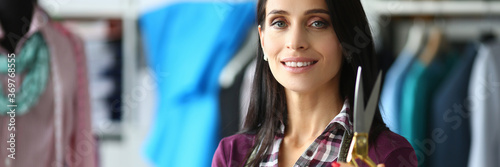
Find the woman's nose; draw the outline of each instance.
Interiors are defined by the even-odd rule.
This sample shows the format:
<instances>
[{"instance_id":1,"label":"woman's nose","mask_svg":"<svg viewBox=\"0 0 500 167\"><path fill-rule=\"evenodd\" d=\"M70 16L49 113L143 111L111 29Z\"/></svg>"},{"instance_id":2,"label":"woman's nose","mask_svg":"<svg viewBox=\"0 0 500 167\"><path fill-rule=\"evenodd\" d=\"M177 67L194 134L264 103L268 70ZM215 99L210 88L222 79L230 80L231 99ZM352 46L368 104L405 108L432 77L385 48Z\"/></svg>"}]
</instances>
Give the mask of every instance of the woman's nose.
<instances>
[{"instance_id":1,"label":"woman's nose","mask_svg":"<svg viewBox=\"0 0 500 167\"><path fill-rule=\"evenodd\" d=\"M286 47L287 49L296 50L294 51L304 50L308 49L309 45L307 34L306 30L302 27L296 26L292 27L291 28L287 34L288 38L287 37Z\"/></svg>"}]
</instances>

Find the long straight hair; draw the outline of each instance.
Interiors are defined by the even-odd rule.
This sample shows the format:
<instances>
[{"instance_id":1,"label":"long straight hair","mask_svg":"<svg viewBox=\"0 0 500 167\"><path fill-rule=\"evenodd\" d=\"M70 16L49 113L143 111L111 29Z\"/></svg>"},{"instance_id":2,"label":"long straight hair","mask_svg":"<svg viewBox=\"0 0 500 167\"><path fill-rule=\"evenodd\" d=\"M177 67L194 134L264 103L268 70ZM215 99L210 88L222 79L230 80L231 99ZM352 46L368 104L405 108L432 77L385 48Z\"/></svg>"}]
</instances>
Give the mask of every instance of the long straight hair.
<instances>
[{"instance_id":1,"label":"long straight hair","mask_svg":"<svg viewBox=\"0 0 500 167\"><path fill-rule=\"evenodd\" d=\"M342 66L340 72L340 83L339 88L340 95L350 100L354 99L355 77L358 65L363 68L362 78L363 77L364 93L368 95L370 94L379 70L377 58L374 49L373 41L369 25L364 11L362 5L359 0L325 0L328 7L332 25L342 47ZM281 124L287 125L287 107L284 87L278 83L272 74L269 65L263 59L263 50L259 40L257 58L257 62L251 94L251 99L247 115L242 133L255 134L254 146L247 154L247 159L260 144L260 148L252 159L249 159L247 164L251 166L257 166L270 151L276 134L278 134ZM373 143L380 133L388 128L383 121L379 110L377 108L370 132L370 143ZM257 6L257 23L264 28L266 0L259 0ZM352 122L352 110L349 110L349 114ZM365 96L365 105L369 96Z\"/></svg>"}]
</instances>

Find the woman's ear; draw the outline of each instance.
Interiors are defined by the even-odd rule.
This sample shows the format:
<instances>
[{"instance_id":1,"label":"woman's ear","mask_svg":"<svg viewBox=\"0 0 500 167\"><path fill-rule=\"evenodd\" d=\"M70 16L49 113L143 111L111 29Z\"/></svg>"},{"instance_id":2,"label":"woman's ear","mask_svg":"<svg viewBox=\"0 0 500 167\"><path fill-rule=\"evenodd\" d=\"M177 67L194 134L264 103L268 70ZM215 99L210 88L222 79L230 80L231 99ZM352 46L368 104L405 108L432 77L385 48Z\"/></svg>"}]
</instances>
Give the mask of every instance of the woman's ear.
<instances>
[{"instance_id":1,"label":"woman's ear","mask_svg":"<svg viewBox=\"0 0 500 167\"><path fill-rule=\"evenodd\" d=\"M268 58L264 51L264 39L263 32L261 26L262 25L258 25L258 29L260 41L261 46L264 56L263 54L263 59L266 61L268 61Z\"/></svg>"},{"instance_id":2,"label":"woman's ear","mask_svg":"<svg viewBox=\"0 0 500 167\"><path fill-rule=\"evenodd\" d=\"M260 41L260 42L262 49L264 45L263 46L264 40L264 38L262 29L261 25L258 25L258 30Z\"/></svg>"}]
</instances>

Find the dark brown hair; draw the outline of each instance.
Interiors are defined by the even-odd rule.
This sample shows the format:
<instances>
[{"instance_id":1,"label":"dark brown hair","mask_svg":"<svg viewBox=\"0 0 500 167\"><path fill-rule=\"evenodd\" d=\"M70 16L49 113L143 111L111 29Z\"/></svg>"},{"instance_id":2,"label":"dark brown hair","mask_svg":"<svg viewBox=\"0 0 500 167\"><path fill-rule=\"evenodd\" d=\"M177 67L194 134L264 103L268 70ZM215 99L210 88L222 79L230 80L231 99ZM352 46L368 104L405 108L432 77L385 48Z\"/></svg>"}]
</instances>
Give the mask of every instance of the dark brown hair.
<instances>
[{"instance_id":1,"label":"dark brown hair","mask_svg":"<svg viewBox=\"0 0 500 167\"><path fill-rule=\"evenodd\" d=\"M362 5L359 0L325 0L328 7L332 25L334 29L339 41L342 46L343 58L342 62L339 91L341 96L350 100L353 105L356 70L359 65L363 68L363 72L362 76L364 81L365 105L370 94L379 70L377 58L375 54L373 41L368 22L364 11ZM279 132L280 124L287 125L287 108L284 87L278 83L272 74L268 65L263 59L263 51L259 40L257 59L257 63L251 95L251 99L248 112L242 133L247 133L255 135L254 147L247 153L247 159L254 149L260 145L261 147L253 159L250 159L248 163L251 166L257 166L271 149L274 140L274 136ZM370 133L370 142L373 143L379 134L387 128L383 121L379 110L377 108ZM266 0L259 0L257 6L257 23L264 28ZM352 109L349 114L352 115Z\"/></svg>"}]
</instances>

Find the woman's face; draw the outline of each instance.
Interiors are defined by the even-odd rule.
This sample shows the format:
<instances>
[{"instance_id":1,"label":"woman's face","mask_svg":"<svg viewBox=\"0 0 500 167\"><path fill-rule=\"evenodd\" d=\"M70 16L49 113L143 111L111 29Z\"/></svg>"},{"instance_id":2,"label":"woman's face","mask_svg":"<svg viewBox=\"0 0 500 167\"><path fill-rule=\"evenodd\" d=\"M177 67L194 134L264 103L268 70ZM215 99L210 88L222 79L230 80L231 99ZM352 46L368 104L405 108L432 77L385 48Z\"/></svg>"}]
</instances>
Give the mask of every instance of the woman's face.
<instances>
[{"instance_id":1,"label":"woman's face","mask_svg":"<svg viewBox=\"0 0 500 167\"><path fill-rule=\"evenodd\" d=\"M268 0L266 6L264 23L259 29L259 33L264 54L268 57L268 62L272 73L276 80L287 89L297 92L306 92L331 86L337 85L342 59L341 48L338 40L331 23L327 6L324 0Z\"/></svg>"}]
</instances>

